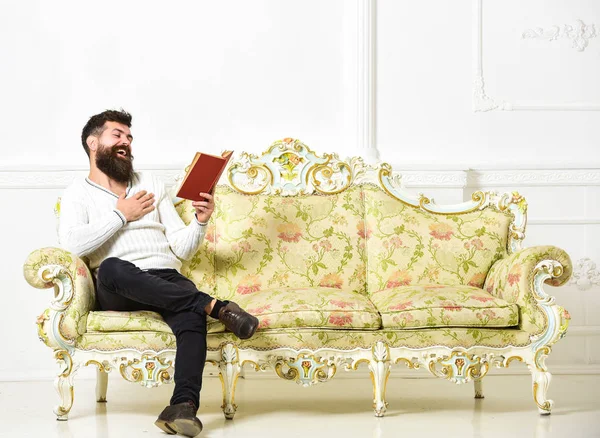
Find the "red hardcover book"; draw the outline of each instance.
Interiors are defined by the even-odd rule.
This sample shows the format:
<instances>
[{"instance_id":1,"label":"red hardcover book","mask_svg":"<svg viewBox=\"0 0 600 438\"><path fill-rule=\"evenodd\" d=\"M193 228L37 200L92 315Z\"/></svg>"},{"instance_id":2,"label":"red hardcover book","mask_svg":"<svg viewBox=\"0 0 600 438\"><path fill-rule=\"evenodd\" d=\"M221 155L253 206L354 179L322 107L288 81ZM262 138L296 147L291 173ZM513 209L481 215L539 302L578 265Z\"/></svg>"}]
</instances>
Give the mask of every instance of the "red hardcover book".
<instances>
[{"instance_id":1,"label":"red hardcover book","mask_svg":"<svg viewBox=\"0 0 600 438\"><path fill-rule=\"evenodd\" d=\"M201 193L212 193L233 153L233 151L224 151L221 156L217 156L198 152L195 156L193 161L189 167L176 195L177 197L194 201L201 201L206 200L198 194Z\"/></svg>"}]
</instances>

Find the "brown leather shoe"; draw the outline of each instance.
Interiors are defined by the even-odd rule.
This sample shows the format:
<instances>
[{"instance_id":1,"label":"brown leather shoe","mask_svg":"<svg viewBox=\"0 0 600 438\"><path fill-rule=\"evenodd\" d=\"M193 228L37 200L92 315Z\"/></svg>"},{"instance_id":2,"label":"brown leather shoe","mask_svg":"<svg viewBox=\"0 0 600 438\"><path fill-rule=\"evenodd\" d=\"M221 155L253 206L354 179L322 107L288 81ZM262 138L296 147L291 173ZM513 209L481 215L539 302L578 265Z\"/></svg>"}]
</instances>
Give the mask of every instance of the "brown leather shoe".
<instances>
[{"instance_id":1,"label":"brown leather shoe","mask_svg":"<svg viewBox=\"0 0 600 438\"><path fill-rule=\"evenodd\" d=\"M248 313L239 307L239 305L230 301L219 311L218 318L225 326L229 330L235 334L239 339L248 339L252 337L258 328L259 323L258 318Z\"/></svg>"},{"instance_id":2,"label":"brown leather shoe","mask_svg":"<svg viewBox=\"0 0 600 438\"><path fill-rule=\"evenodd\" d=\"M154 424L169 435L180 434L189 437L194 437L202 431L203 426L199 419L196 416L197 409L191 401L168 406L161 412Z\"/></svg>"}]
</instances>

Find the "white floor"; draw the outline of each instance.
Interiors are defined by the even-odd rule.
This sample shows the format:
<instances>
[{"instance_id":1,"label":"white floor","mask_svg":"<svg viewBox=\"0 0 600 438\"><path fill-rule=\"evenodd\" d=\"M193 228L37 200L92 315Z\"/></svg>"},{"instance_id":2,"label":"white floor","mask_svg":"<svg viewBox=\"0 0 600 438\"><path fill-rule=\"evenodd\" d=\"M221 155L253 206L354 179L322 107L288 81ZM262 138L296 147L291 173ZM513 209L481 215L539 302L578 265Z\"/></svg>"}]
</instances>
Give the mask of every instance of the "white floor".
<instances>
[{"instance_id":1,"label":"white floor","mask_svg":"<svg viewBox=\"0 0 600 438\"><path fill-rule=\"evenodd\" d=\"M387 388L389 407L385 418L375 418L371 409L371 383L369 378L361 379L339 378L312 388L305 388L279 379L251 378L239 381L236 400L239 407L234 421L225 420L220 409L221 399L220 381L216 378L205 379L199 416L205 428L200 437L270 437L285 438L352 437L389 438L414 436L433 437L569 437L600 437L600 376L578 376L554 375L549 394L556 401L552 416L539 416L531 395L530 377L526 376L489 376L484 379L485 400L474 400L472 384L459 386L437 379L409 379L391 378ZM74 405L68 422L57 422L51 411L57 399L51 382L0 382L0 437L38 436L43 437L128 437L167 437L152 423L168 401L172 386L149 389L123 381L119 375L111 374L107 404L95 403L94 381L90 380L76 380Z\"/></svg>"}]
</instances>

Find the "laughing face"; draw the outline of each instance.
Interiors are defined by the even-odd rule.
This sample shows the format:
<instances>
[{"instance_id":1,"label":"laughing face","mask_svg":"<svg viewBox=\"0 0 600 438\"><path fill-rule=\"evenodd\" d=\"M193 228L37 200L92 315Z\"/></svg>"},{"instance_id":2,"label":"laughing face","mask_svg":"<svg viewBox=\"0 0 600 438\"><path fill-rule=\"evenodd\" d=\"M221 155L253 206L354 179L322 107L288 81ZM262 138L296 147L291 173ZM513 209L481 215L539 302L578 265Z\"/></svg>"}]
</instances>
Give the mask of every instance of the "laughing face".
<instances>
[{"instance_id":1,"label":"laughing face","mask_svg":"<svg viewBox=\"0 0 600 438\"><path fill-rule=\"evenodd\" d=\"M105 129L98 139L95 161L97 167L110 178L118 182L127 183L133 178L133 157L131 153L131 143L133 138L128 127L124 125L114 122L106 122Z\"/></svg>"}]
</instances>

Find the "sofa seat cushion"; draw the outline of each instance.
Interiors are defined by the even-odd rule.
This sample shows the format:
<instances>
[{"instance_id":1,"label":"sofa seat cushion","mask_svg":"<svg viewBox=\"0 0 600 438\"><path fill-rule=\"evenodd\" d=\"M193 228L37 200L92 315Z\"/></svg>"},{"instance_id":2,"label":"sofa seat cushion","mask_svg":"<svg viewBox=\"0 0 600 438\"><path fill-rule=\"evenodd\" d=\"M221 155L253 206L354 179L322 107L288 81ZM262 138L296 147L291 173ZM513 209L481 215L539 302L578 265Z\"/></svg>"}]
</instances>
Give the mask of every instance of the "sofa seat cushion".
<instances>
[{"instance_id":1,"label":"sofa seat cushion","mask_svg":"<svg viewBox=\"0 0 600 438\"><path fill-rule=\"evenodd\" d=\"M507 302L488 293L481 289L470 286L448 286L431 284L427 285L404 286L386 289L373 293L371 299L381 314L383 327L390 329L396 329L434 327L513 327L518 325L518 306Z\"/></svg>"},{"instance_id":2,"label":"sofa seat cushion","mask_svg":"<svg viewBox=\"0 0 600 438\"><path fill-rule=\"evenodd\" d=\"M114 351L122 349L134 349L141 352L145 352L149 350L157 352L170 349L172 350L176 349L176 342L175 335L172 333L153 331L126 331L121 332L94 332L86 333L78 339L77 347L85 350ZM215 333L210 336L215 336Z\"/></svg>"},{"instance_id":3,"label":"sofa seat cushion","mask_svg":"<svg viewBox=\"0 0 600 438\"><path fill-rule=\"evenodd\" d=\"M477 346L482 347L502 348L510 346L521 347L531 344L529 333L516 328L488 328L446 327L438 328L403 330L394 329L366 330L302 329L278 329L258 331L251 339L241 340L229 331L208 335L207 340L209 350L219 350L224 344L233 343L241 349L248 349L267 350L279 348L291 348L296 350L309 349L316 350L324 348L329 348L343 350L352 350L358 348L371 349L378 341L382 341L392 348L400 347L416 349L437 346L472 348ZM84 336L90 341L97 334Z\"/></svg>"},{"instance_id":4,"label":"sofa seat cushion","mask_svg":"<svg viewBox=\"0 0 600 438\"><path fill-rule=\"evenodd\" d=\"M358 293L329 287L316 287L312 288L278 288L256 291L250 294L238 296L235 301L248 312L258 317L260 322L259 329L302 328L358 329L369 330L375 330L381 328L381 321L378 311L366 296Z\"/></svg>"},{"instance_id":5,"label":"sofa seat cushion","mask_svg":"<svg viewBox=\"0 0 600 438\"><path fill-rule=\"evenodd\" d=\"M379 341L385 342L389 347L420 348L438 346L471 348L476 346L483 347L502 348L510 346L521 347L531 344L530 333L516 328L440 328L405 330L361 330L307 329L284 329L262 330L249 339L240 341L231 331L207 335L208 349L217 352L224 344L231 343L242 349L250 349L269 350L279 348L308 349L333 348L343 350L352 350L358 348L370 349ZM176 348L175 336L170 333L142 331L130 332L86 333L78 339L76 347L84 350L115 351L121 349L133 349L142 352L150 350L157 352Z\"/></svg>"},{"instance_id":6,"label":"sofa seat cushion","mask_svg":"<svg viewBox=\"0 0 600 438\"><path fill-rule=\"evenodd\" d=\"M87 320L87 333L104 332L120 332L143 331L153 331L167 333L172 333L171 329L163 319L160 314L152 311L93 311L89 313ZM207 325L207 333L214 333L223 332L225 329L222 323L212 318L208 318Z\"/></svg>"}]
</instances>

